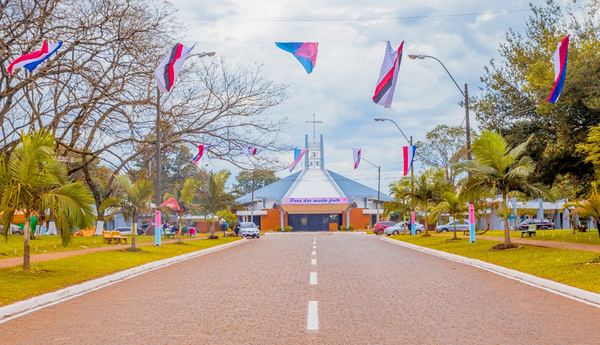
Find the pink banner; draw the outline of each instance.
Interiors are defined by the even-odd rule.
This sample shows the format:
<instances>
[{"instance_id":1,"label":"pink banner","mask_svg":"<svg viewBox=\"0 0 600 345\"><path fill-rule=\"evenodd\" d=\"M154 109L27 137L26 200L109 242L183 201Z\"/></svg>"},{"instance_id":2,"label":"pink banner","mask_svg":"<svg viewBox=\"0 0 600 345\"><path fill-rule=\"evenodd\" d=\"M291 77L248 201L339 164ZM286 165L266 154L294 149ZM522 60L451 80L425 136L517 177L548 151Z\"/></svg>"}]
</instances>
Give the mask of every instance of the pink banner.
<instances>
[{"instance_id":1,"label":"pink banner","mask_svg":"<svg viewBox=\"0 0 600 345\"><path fill-rule=\"evenodd\" d=\"M345 204L349 203L348 198L346 197L326 197L322 198L283 198L280 204L288 204L286 205L294 204L298 205L303 204L303 205L308 204Z\"/></svg>"},{"instance_id":2,"label":"pink banner","mask_svg":"<svg viewBox=\"0 0 600 345\"><path fill-rule=\"evenodd\" d=\"M469 221L471 224L475 224L476 222L474 209L474 205L473 204L469 204L468 209L469 207Z\"/></svg>"}]
</instances>

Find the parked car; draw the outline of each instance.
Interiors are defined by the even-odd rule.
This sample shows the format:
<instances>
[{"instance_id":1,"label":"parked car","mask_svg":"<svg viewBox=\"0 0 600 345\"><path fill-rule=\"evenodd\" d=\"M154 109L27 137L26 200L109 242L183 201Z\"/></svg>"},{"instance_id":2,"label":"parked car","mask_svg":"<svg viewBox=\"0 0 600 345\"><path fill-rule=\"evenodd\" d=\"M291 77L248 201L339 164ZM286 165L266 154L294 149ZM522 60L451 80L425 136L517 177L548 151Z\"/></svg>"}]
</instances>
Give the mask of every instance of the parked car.
<instances>
[{"instance_id":1,"label":"parked car","mask_svg":"<svg viewBox=\"0 0 600 345\"><path fill-rule=\"evenodd\" d=\"M384 229L391 226L395 225L397 223L390 221L383 221L375 224L373 228L373 232L378 235L383 235L384 233Z\"/></svg>"},{"instance_id":2,"label":"parked car","mask_svg":"<svg viewBox=\"0 0 600 345\"><path fill-rule=\"evenodd\" d=\"M114 231L119 231L121 235L131 235L132 233L132 228L131 226L125 227L118 227L113 230Z\"/></svg>"},{"instance_id":3,"label":"parked car","mask_svg":"<svg viewBox=\"0 0 600 345\"><path fill-rule=\"evenodd\" d=\"M529 226L530 225L535 224L536 226L536 230L539 230L554 229L554 223L547 219L527 219L520 224L519 227L522 230L527 230Z\"/></svg>"},{"instance_id":4,"label":"parked car","mask_svg":"<svg viewBox=\"0 0 600 345\"><path fill-rule=\"evenodd\" d=\"M259 238L260 236L260 232L258 226L257 226L252 222L242 222L240 225L240 236L245 237Z\"/></svg>"},{"instance_id":5,"label":"parked car","mask_svg":"<svg viewBox=\"0 0 600 345\"><path fill-rule=\"evenodd\" d=\"M23 230L18 226L13 224L10 224L10 230L11 228L10 234L23 234ZM0 234L3 234L3 225L0 225Z\"/></svg>"},{"instance_id":6,"label":"parked car","mask_svg":"<svg viewBox=\"0 0 600 345\"><path fill-rule=\"evenodd\" d=\"M404 223L405 222L399 222L392 226L388 227L384 229L384 234L389 235L387 236L393 235L397 235L405 232ZM415 233L420 235L423 230L424 232L424 227L422 224L416 223L415 224ZM411 233L411 223L407 221L406 227L406 231L407 233Z\"/></svg>"},{"instance_id":7,"label":"parked car","mask_svg":"<svg viewBox=\"0 0 600 345\"><path fill-rule=\"evenodd\" d=\"M470 224L469 222L465 220L465 221L453 221L446 224L438 225L435 229L436 233L454 231L454 223L456 222L456 231L462 231L469 230L470 228Z\"/></svg>"}]
</instances>

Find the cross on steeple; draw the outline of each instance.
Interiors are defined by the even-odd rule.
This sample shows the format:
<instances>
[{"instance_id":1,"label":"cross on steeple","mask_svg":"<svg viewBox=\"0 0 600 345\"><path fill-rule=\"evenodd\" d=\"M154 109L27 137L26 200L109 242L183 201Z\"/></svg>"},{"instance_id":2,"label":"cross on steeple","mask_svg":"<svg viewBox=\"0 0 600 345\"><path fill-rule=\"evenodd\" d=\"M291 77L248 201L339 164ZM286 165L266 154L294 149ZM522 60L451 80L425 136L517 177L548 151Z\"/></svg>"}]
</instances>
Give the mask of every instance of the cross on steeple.
<instances>
[{"instance_id":1,"label":"cross on steeple","mask_svg":"<svg viewBox=\"0 0 600 345\"><path fill-rule=\"evenodd\" d=\"M312 123L313 125L313 142L316 142L316 124L319 123L323 123L323 121L316 121L316 118L314 112L313 115L313 121L306 121L306 123Z\"/></svg>"}]
</instances>

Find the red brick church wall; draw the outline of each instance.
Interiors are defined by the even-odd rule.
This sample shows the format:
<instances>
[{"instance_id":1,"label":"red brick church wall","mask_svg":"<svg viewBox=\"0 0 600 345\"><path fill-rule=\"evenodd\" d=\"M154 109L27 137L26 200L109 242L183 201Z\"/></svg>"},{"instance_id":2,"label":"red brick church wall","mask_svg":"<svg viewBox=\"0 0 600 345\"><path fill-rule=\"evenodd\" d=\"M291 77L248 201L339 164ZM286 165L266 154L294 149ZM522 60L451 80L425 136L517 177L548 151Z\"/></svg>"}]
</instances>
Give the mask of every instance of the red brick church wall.
<instances>
[{"instance_id":1,"label":"red brick church wall","mask_svg":"<svg viewBox=\"0 0 600 345\"><path fill-rule=\"evenodd\" d=\"M263 211L267 211L267 215L262 215L261 218L261 230L271 230L275 231L277 228L281 226L280 211L281 210L275 209L264 209Z\"/></svg>"},{"instance_id":2,"label":"red brick church wall","mask_svg":"<svg viewBox=\"0 0 600 345\"><path fill-rule=\"evenodd\" d=\"M364 229L366 225L369 225L369 215L363 213L364 208L351 208L350 211L350 225L352 225L357 229Z\"/></svg>"}]
</instances>

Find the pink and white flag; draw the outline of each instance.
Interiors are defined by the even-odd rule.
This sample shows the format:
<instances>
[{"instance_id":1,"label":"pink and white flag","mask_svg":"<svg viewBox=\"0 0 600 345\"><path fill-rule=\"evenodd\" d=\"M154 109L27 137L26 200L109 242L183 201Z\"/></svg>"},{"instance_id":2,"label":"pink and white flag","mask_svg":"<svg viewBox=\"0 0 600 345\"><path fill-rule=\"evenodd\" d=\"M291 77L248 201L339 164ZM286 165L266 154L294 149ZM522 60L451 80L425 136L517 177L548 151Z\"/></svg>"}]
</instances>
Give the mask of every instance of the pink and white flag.
<instances>
[{"instance_id":1,"label":"pink and white flag","mask_svg":"<svg viewBox=\"0 0 600 345\"><path fill-rule=\"evenodd\" d=\"M51 44L49 44L45 41L44 41L40 50L25 54L21 56L15 60L9 65L7 70L12 77L14 69L25 68L30 72L34 69L41 63L49 58L53 54L61 47L63 42L59 42Z\"/></svg>"},{"instance_id":2,"label":"pink and white flag","mask_svg":"<svg viewBox=\"0 0 600 345\"><path fill-rule=\"evenodd\" d=\"M194 48L194 46L190 47L186 47L179 43L177 43L163 59L155 70L155 76L157 80L159 90L164 93L170 92L186 59Z\"/></svg>"},{"instance_id":3,"label":"pink and white flag","mask_svg":"<svg viewBox=\"0 0 600 345\"><path fill-rule=\"evenodd\" d=\"M555 83L552 91L548 99L548 103L556 103L563 89L565 83L567 68L567 63L569 40L569 35L567 35L558 45L552 60L554 64L555 79Z\"/></svg>"},{"instance_id":4,"label":"pink and white flag","mask_svg":"<svg viewBox=\"0 0 600 345\"><path fill-rule=\"evenodd\" d=\"M375 103L385 107L390 109L392 101L402 57L403 42L401 43L399 48L395 51L393 50L389 41L388 40L384 59L380 71L380 75L374 95L372 99Z\"/></svg>"},{"instance_id":5,"label":"pink and white flag","mask_svg":"<svg viewBox=\"0 0 600 345\"><path fill-rule=\"evenodd\" d=\"M359 165L361 157L361 148L353 148L354 170L355 169L357 169Z\"/></svg>"},{"instance_id":6,"label":"pink and white flag","mask_svg":"<svg viewBox=\"0 0 600 345\"><path fill-rule=\"evenodd\" d=\"M290 164L289 169L290 172L293 172L292 171L301 160L305 154L307 150L305 149L295 149L294 152L294 157L295 157L294 161Z\"/></svg>"},{"instance_id":7,"label":"pink and white flag","mask_svg":"<svg viewBox=\"0 0 600 345\"><path fill-rule=\"evenodd\" d=\"M404 160L403 164L404 168L403 173L404 176L407 176L410 169L413 163L414 157L416 150L417 147L413 145L414 146L404 146L403 149L403 156Z\"/></svg>"}]
</instances>

